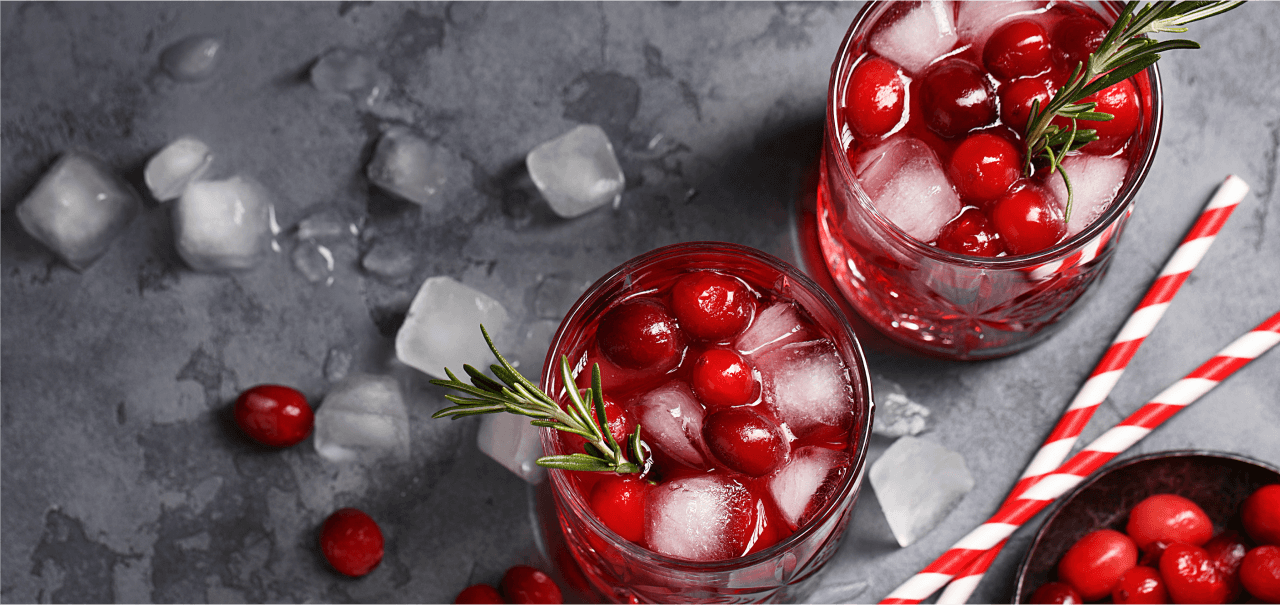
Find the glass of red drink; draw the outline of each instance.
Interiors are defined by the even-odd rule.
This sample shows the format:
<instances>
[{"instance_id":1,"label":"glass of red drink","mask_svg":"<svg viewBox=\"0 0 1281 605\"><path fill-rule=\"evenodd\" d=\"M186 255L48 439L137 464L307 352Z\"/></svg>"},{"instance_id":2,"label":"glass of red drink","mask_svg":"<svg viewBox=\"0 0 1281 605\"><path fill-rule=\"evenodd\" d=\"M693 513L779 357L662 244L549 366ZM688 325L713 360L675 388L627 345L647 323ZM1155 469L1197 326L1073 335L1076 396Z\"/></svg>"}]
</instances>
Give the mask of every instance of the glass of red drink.
<instances>
[{"instance_id":1,"label":"glass of red drink","mask_svg":"<svg viewBox=\"0 0 1281 605\"><path fill-rule=\"evenodd\" d=\"M596 282L572 308L554 338L543 371L541 389L564 403L567 398L560 371L561 355L569 356L579 388L589 387L592 364L599 364L611 432L622 437L638 424L654 463L642 479L610 472L549 471L556 515L572 556L593 589L612 601L675 602L794 600L812 588L816 572L835 550L860 488L873 413L870 381L860 345L834 301L805 275L780 260L750 248L722 242L692 242L662 247L628 261ZM545 454L582 452L583 442L572 434L544 428L542 439Z\"/></svg>"},{"instance_id":2,"label":"glass of red drink","mask_svg":"<svg viewBox=\"0 0 1281 605\"><path fill-rule=\"evenodd\" d=\"M1156 151L1162 115L1159 75L1154 65L1101 94L1099 109L1117 115L1111 122L1080 121L1079 128L1097 128L1101 138L1062 160L1073 185L1072 211L1064 221L1066 190L1060 176L1042 168L1029 177L1023 176L1024 128L1032 98L1043 105L1100 40L1121 9L1118 3L1006 2L925 2L869 2L853 21L832 68L817 195L817 235L824 262L841 294L866 321L896 342L921 353L955 359L985 359L1021 351L1043 340L1106 270Z\"/></svg>"}]
</instances>

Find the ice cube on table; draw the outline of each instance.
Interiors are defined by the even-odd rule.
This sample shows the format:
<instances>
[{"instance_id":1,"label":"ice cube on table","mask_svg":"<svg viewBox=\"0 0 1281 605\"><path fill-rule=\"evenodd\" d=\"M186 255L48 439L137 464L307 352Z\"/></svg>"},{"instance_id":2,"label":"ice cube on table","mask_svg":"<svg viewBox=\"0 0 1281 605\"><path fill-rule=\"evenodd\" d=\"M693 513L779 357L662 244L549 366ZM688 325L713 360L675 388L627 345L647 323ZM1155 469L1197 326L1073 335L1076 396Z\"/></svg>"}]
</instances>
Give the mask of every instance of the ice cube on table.
<instances>
[{"instance_id":1,"label":"ice cube on table","mask_svg":"<svg viewBox=\"0 0 1281 605\"><path fill-rule=\"evenodd\" d=\"M722 475L699 475L661 483L649 491L646 498L646 521L644 540L652 550L676 558L695 561L710 561L726 559L742 555L747 546L750 534L753 506L752 497L744 486Z\"/></svg>"},{"instance_id":2,"label":"ice cube on table","mask_svg":"<svg viewBox=\"0 0 1281 605\"><path fill-rule=\"evenodd\" d=\"M176 80L190 82L202 80L213 74L223 54L223 43L220 37L207 34L197 34L182 39L165 48L161 53L160 62L163 70Z\"/></svg>"},{"instance_id":3,"label":"ice cube on table","mask_svg":"<svg viewBox=\"0 0 1281 605\"><path fill-rule=\"evenodd\" d=\"M975 43L987 40L996 28L1017 17L1034 13L1045 9L1050 3L1042 1L958 2L956 29L961 39ZM978 49L978 55L982 57L982 47Z\"/></svg>"},{"instance_id":4,"label":"ice cube on table","mask_svg":"<svg viewBox=\"0 0 1281 605\"><path fill-rule=\"evenodd\" d=\"M482 371L497 362L482 336L479 326L483 325L501 351L509 349L511 328L508 312L497 300L447 276L436 276L424 281L412 302L405 319L396 336L395 347L397 358L402 362L436 378L447 379L446 367L465 380L463 365L470 365Z\"/></svg>"},{"instance_id":5,"label":"ice cube on table","mask_svg":"<svg viewBox=\"0 0 1281 605\"><path fill-rule=\"evenodd\" d=\"M228 179L212 181L197 181L189 184L175 204L172 214L175 245L181 257L195 270L209 272L250 269L258 264L268 248L272 235L270 218L271 212L271 196L262 185L247 177L235 176Z\"/></svg>"},{"instance_id":6,"label":"ice cube on table","mask_svg":"<svg viewBox=\"0 0 1281 605\"><path fill-rule=\"evenodd\" d=\"M1079 154L1065 157L1061 164L1072 184L1072 205L1068 221L1066 237L1073 237L1103 215L1122 188L1128 169L1128 163L1124 158ZM1048 190L1060 208L1065 208L1067 201L1067 189L1060 174L1048 175Z\"/></svg>"},{"instance_id":7,"label":"ice cube on table","mask_svg":"<svg viewBox=\"0 0 1281 605\"><path fill-rule=\"evenodd\" d=\"M299 240L310 239L314 240L340 238L357 235L358 231L356 225L334 209L327 209L312 214L300 220L296 227L296 234Z\"/></svg>"},{"instance_id":8,"label":"ice cube on table","mask_svg":"<svg viewBox=\"0 0 1281 605\"><path fill-rule=\"evenodd\" d=\"M25 231L52 251L67 264L79 272L85 270L104 254L115 239L121 235L138 213L141 205L135 192L107 166L95 157L81 151L70 151L61 156L47 171L27 196L17 205L15 213Z\"/></svg>"},{"instance_id":9,"label":"ice cube on table","mask_svg":"<svg viewBox=\"0 0 1281 605\"><path fill-rule=\"evenodd\" d=\"M526 165L531 178L554 212L563 218L574 218L608 203L618 201L624 188L625 178L608 137L600 127L595 125L581 125L560 136L536 147L526 156Z\"/></svg>"},{"instance_id":10,"label":"ice cube on table","mask_svg":"<svg viewBox=\"0 0 1281 605\"><path fill-rule=\"evenodd\" d=\"M364 255L361 260L361 264L365 271L378 276L394 280L407 277L412 274L417 265L417 258L413 249L401 244L384 242L376 242Z\"/></svg>"},{"instance_id":11,"label":"ice cube on table","mask_svg":"<svg viewBox=\"0 0 1281 605\"><path fill-rule=\"evenodd\" d=\"M154 155L148 162L144 171L144 180L153 198L162 203L178 198L189 183L200 179L210 166L213 158L208 145L193 137L185 136L173 141Z\"/></svg>"},{"instance_id":12,"label":"ice cube on table","mask_svg":"<svg viewBox=\"0 0 1281 605\"><path fill-rule=\"evenodd\" d=\"M926 0L907 12L896 21L873 34L870 43L871 49L877 54L896 63L911 75L919 72L930 63L950 50L955 44L958 38L953 16L951 3L940 0Z\"/></svg>"},{"instance_id":13,"label":"ice cube on table","mask_svg":"<svg viewBox=\"0 0 1281 605\"><path fill-rule=\"evenodd\" d=\"M757 358L756 365L762 376L763 398L796 437L803 438L818 431L847 429L852 418L854 404L849 372L831 340L821 339L785 345Z\"/></svg>"},{"instance_id":14,"label":"ice cube on table","mask_svg":"<svg viewBox=\"0 0 1281 605\"><path fill-rule=\"evenodd\" d=\"M335 48L329 50L317 59L310 71L310 79L313 86L319 91L347 96L357 103L366 107L371 107L379 103L387 96L392 84L392 77L379 67L376 60L368 55L345 48Z\"/></svg>"},{"instance_id":15,"label":"ice cube on table","mask_svg":"<svg viewBox=\"0 0 1281 605\"><path fill-rule=\"evenodd\" d=\"M546 478L546 469L536 464L536 460L542 455L539 427L531 425L528 417L504 413L486 415L482 418L477 437L478 446L481 451L530 484L537 484Z\"/></svg>"},{"instance_id":16,"label":"ice cube on table","mask_svg":"<svg viewBox=\"0 0 1281 605\"><path fill-rule=\"evenodd\" d=\"M642 429L642 437L651 447L655 447L683 463L695 468L703 468L706 460L703 454L706 450L702 434L704 411L696 399L690 386L682 381L673 381L642 396L634 405L634 415Z\"/></svg>"},{"instance_id":17,"label":"ice cube on table","mask_svg":"<svg viewBox=\"0 0 1281 605\"><path fill-rule=\"evenodd\" d=\"M907 435L917 435L925 431L928 425L928 419L931 413L928 408L908 398L900 386L891 383L887 385L876 385L875 390L878 395L873 425L873 433L890 437L901 437Z\"/></svg>"},{"instance_id":18,"label":"ice cube on table","mask_svg":"<svg viewBox=\"0 0 1281 605\"><path fill-rule=\"evenodd\" d=\"M858 170L859 182L878 211L910 236L922 242L930 242L937 238L943 226L961 211L960 199L938 159L930 148L920 141L909 137L895 137L860 157Z\"/></svg>"},{"instance_id":19,"label":"ice cube on table","mask_svg":"<svg viewBox=\"0 0 1281 605\"><path fill-rule=\"evenodd\" d=\"M836 490L842 477L849 468L850 458L847 453L817 446L806 446L794 450L785 465L768 477L768 489L774 502L788 524L794 530L809 521L828 500Z\"/></svg>"},{"instance_id":20,"label":"ice cube on table","mask_svg":"<svg viewBox=\"0 0 1281 605\"><path fill-rule=\"evenodd\" d=\"M869 480L891 529L900 546L906 547L933 529L959 502L975 486L962 455L931 441L906 435L898 439L872 464L869 473Z\"/></svg>"},{"instance_id":21,"label":"ice cube on table","mask_svg":"<svg viewBox=\"0 0 1281 605\"><path fill-rule=\"evenodd\" d=\"M471 166L463 158L446 148L429 142L402 126L393 126L382 134L366 172L370 182L384 190L431 211L441 211L451 198L457 197L460 191L471 186Z\"/></svg>"},{"instance_id":22,"label":"ice cube on table","mask_svg":"<svg viewBox=\"0 0 1281 605\"><path fill-rule=\"evenodd\" d=\"M758 313L748 328L734 343L734 349L749 357L762 354L784 344L802 341L811 337L794 304L787 301L781 301L773 304Z\"/></svg>"},{"instance_id":23,"label":"ice cube on table","mask_svg":"<svg viewBox=\"0 0 1281 605\"><path fill-rule=\"evenodd\" d=\"M336 385L327 393L315 414L314 445L318 454L326 460L339 463L354 462L368 463L389 457L406 461L410 454L408 415L399 384L392 377L354 374Z\"/></svg>"},{"instance_id":24,"label":"ice cube on table","mask_svg":"<svg viewBox=\"0 0 1281 605\"><path fill-rule=\"evenodd\" d=\"M310 240L305 240L298 243L291 254L291 259L294 266L309 282L314 283L325 281L327 286L333 284L334 257L331 251L325 246Z\"/></svg>"}]
</instances>

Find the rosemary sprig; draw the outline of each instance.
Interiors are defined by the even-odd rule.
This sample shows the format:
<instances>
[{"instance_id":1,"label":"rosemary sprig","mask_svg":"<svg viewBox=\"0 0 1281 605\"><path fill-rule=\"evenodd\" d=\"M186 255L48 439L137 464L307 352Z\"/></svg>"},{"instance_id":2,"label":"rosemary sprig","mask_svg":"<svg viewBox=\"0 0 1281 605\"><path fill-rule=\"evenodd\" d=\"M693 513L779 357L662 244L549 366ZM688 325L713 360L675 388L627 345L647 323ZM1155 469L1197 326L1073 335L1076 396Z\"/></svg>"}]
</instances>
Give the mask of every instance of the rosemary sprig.
<instances>
[{"instance_id":1,"label":"rosemary sprig","mask_svg":"<svg viewBox=\"0 0 1281 605\"><path fill-rule=\"evenodd\" d=\"M609 432L602 393L599 365L592 365L592 388L578 392L568 357L562 355L560 370L571 403L564 410L549 396L518 372L499 352L482 324L481 331L490 349L499 363L489 366L497 382L470 365L462 366L471 380L471 384L461 381L447 367L445 371L450 380L434 379L429 382L472 396L446 395L447 399L457 405L437 411L432 418L450 417L454 419L481 414L511 413L530 417L532 425L552 428L582 436L587 442L582 453L543 456L536 461L540 466L577 471L611 471L622 474L647 472L651 462L648 445L641 440L639 425L628 438L626 451Z\"/></svg>"},{"instance_id":2,"label":"rosemary sprig","mask_svg":"<svg viewBox=\"0 0 1281 605\"><path fill-rule=\"evenodd\" d=\"M1034 161L1039 158L1044 160L1052 174L1058 171L1067 187L1068 199L1065 209L1065 221L1070 215L1072 200L1072 185L1060 162L1064 155L1098 139L1094 129L1077 129L1076 120L1106 121L1114 118L1111 114L1094 111L1097 104L1083 100L1140 72L1157 61L1161 52L1177 49L1193 49L1201 47L1196 42L1181 39L1158 41L1144 36L1155 33L1182 33L1187 31L1186 24L1211 17L1235 8L1245 2L1168 1L1155 2L1138 9L1138 2L1129 1L1098 47L1083 64L1076 65L1067 83L1041 108L1038 102L1033 102L1026 132L1025 174L1029 176L1035 171ZM1071 127L1066 129L1050 122L1059 116L1071 119Z\"/></svg>"}]
</instances>

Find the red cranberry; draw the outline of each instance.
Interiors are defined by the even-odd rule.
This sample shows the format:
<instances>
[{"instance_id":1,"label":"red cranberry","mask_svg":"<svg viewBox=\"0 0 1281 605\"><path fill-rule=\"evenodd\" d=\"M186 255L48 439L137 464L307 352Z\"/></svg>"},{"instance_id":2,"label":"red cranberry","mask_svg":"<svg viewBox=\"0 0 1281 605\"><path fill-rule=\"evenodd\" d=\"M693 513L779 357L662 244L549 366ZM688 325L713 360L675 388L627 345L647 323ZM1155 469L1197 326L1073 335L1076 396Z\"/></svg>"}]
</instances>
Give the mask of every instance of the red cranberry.
<instances>
[{"instance_id":1,"label":"red cranberry","mask_svg":"<svg viewBox=\"0 0 1281 605\"><path fill-rule=\"evenodd\" d=\"M1213 524L1209 517L1197 504L1186 498L1173 494L1157 494L1144 499L1132 508L1126 526L1126 532L1141 549L1158 540L1168 542L1181 542L1198 546L1202 545L1213 536Z\"/></svg>"},{"instance_id":2,"label":"red cranberry","mask_svg":"<svg viewBox=\"0 0 1281 605\"><path fill-rule=\"evenodd\" d=\"M1048 36L1044 28L1036 22L1028 19L1017 19L1000 26L987 41L983 53L983 61L988 70L999 78L1006 80L1040 74L1050 68L1050 49Z\"/></svg>"},{"instance_id":3,"label":"red cranberry","mask_svg":"<svg viewBox=\"0 0 1281 605\"><path fill-rule=\"evenodd\" d=\"M1114 118L1103 121L1078 121L1078 128L1093 128L1100 139L1089 144L1086 149L1096 154L1110 154L1121 148L1138 129L1140 119L1139 98L1131 80L1125 80L1087 97L1082 101L1098 103L1094 111L1111 114Z\"/></svg>"},{"instance_id":4,"label":"red cranberry","mask_svg":"<svg viewBox=\"0 0 1281 605\"><path fill-rule=\"evenodd\" d=\"M692 385L695 393L707 406L733 406L753 402L759 394L760 384L754 373L753 365L736 352L726 349L709 349L702 353L694 362L692 373Z\"/></svg>"},{"instance_id":5,"label":"red cranberry","mask_svg":"<svg viewBox=\"0 0 1281 605\"><path fill-rule=\"evenodd\" d=\"M1066 224L1062 210L1041 190L1035 187L1027 187L1011 192L997 202L992 211L992 222L1007 251L1015 255L1031 254L1048 248L1057 243L1066 232Z\"/></svg>"},{"instance_id":6,"label":"red cranberry","mask_svg":"<svg viewBox=\"0 0 1281 605\"><path fill-rule=\"evenodd\" d=\"M731 276L711 271L697 271L685 275L673 285L671 299L672 311L684 331L700 340L719 342L727 341L742 332L751 321L755 310L755 303L749 290L743 282Z\"/></svg>"},{"instance_id":7,"label":"red cranberry","mask_svg":"<svg viewBox=\"0 0 1281 605\"><path fill-rule=\"evenodd\" d=\"M455 604L501 604L506 603L497 589L487 584L476 584L466 588L458 594L454 601Z\"/></svg>"},{"instance_id":8,"label":"red cranberry","mask_svg":"<svg viewBox=\"0 0 1281 605\"><path fill-rule=\"evenodd\" d=\"M1040 586L1031 596L1029 602L1036 604L1059 605L1080 605L1084 603L1079 593L1068 584L1061 582L1049 582Z\"/></svg>"},{"instance_id":9,"label":"red cranberry","mask_svg":"<svg viewBox=\"0 0 1281 605\"><path fill-rule=\"evenodd\" d=\"M560 589L554 581L545 573L531 566L518 565L509 569L504 576L501 583L503 593L511 604L563 604L563 597Z\"/></svg>"},{"instance_id":10,"label":"red cranberry","mask_svg":"<svg viewBox=\"0 0 1281 605\"><path fill-rule=\"evenodd\" d=\"M709 450L717 459L731 469L752 476L761 476L776 468L787 455L787 446L780 429L769 420L749 408L727 408L715 412L706 417L703 426L703 435Z\"/></svg>"},{"instance_id":11,"label":"red cranberry","mask_svg":"<svg viewBox=\"0 0 1281 605\"><path fill-rule=\"evenodd\" d=\"M994 122L996 115L996 105L985 76L978 67L964 60L955 58L941 61L926 72L920 89L924 120L929 129L943 137L956 137L968 131Z\"/></svg>"},{"instance_id":12,"label":"red cranberry","mask_svg":"<svg viewBox=\"0 0 1281 605\"><path fill-rule=\"evenodd\" d=\"M1122 574L1111 592L1113 603L1119 604L1149 604L1156 605L1168 603L1168 594L1163 581L1157 570L1151 567L1143 566L1135 566Z\"/></svg>"},{"instance_id":13,"label":"red cranberry","mask_svg":"<svg viewBox=\"0 0 1281 605\"><path fill-rule=\"evenodd\" d=\"M1073 586L1085 601L1094 601L1110 595L1113 587L1124 572L1137 565L1138 551L1132 540L1124 534L1110 529L1100 529L1087 534L1070 547L1059 562L1057 569L1059 579Z\"/></svg>"},{"instance_id":14,"label":"red cranberry","mask_svg":"<svg viewBox=\"0 0 1281 605\"><path fill-rule=\"evenodd\" d=\"M963 199L978 202L992 200L1002 196L1020 176L1021 153L1010 141L996 134L982 132L967 137L956 149L950 159L948 169L952 182Z\"/></svg>"},{"instance_id":15,"label":"red cranberry","mask_svg":"<svg viewBox=\"0 0 1281 605\"><path fill-rule=\"evenodd\" d=\"M1037 101L1039 106L1042 110L1052 97L1054 92L1049 81L1043 78L1035 77L1021 79L1005 84L1001 88L1000 94L1001 102L1001 118L1004 123L1022 133L1026 131L1027 126L1030 116L1033 101Z\"/></svg>"},{"instance_id":16,"label":"red cranberry","mask_svg":"<svg viewBox=\"0 0 1281 605\"><path fill-rule=\"evenodd\" d=\"M610 361L625 368L638 369L657 367L673 368L679 361L679 356L684 347L683 340L677 322L661 303L652 299L638 298L623 302L606 312L598 325L597 342L601 350Z\"/></svg>"},{"instance_id":17,"label":"red cranberry","mask_svg":"<svg viewBox=\"0 0 1281 605\"><path fill-rule=\"evenodd\" d=\"M1108 28L1096 18L1085 16L1079 16L1062 20L1056 26L1052 35L1052 39L1055 57L1066 70L1070 71L1086 61L1089 55L1097 49L1105 36Z\"/></svg>"},{"instance_id":18,"label":"red cranberry","mask_svg":"<svg viewBox=\"0 0 1281 605\"><path fill-rule=\"evenodd\" d=\"M999 236L992 227L986 216L979 208L967 207L955 218L944 226L936 243L938 248L958 254L986 257L996 257L1004 252Z\"/></svg>"},{"instance_id":19,"label":"red cranberry","mask_svg":"<svg viewBox=\"0 0 1281 605\"><path fill-rule=\"evenodd\" d=\"M876 56L862 62L853 70L844 95L844 107L848 122L861 137L867 138L883 136L896 126L903 118L906 94L899 68L889 61Z\"/></svg>"},{"instance_id":20,"label":"red cranberry","mask_svg":"<svg viewBox=\"0 0 1281 605\"><path fill-rule=\"evenodd\" d=\"M1176 542L1169 545L1161 556L1159 569L1170 597L1176 603L1225 603L1231 592L1231 588L1223 576L1212 562L1205 550L1197 546Z\"/></svg>"},{"instance_id":21,"label":"red cranberry","mask_svg":"<svg viewBox=\"0 0 1281 605\"><path fill-rule=\"evenodd\" d=\"M306 399L299 391L288 387L268 384L253 387L243 392L236 400L233 411L237 425L250 437L262 444L274 447L290 447L302 441L312 432L314 421L313 412Z\"/></svg>"},{"instance_id":22,"label":"red cranberry","mask_svg":"<svg viewBox=\"0 0 1281 605\"><path fill-rule=\"evenodd\" d=\"M1229 600L1234 602L1240 591L1239 567L1248 549L1241 535L1235 531L1229 530L1221 533L1213 538L1202 546L1206 551L1212 563L1228 583L1231 589Z\"/></svg>"},{"instance_id":23,"label":"red cranberry","mask_svg":"<svg viewBox=\"0 0 1281 605\"><path fill-rule=\"evenodd\" d=\"M382 561L384 554L384 537L376 522L367 514L355 508L343 508L331 514L322 525L320 538L321 548L327 561L339 572L349 576L358 577L369 573Z\"/></svg>"},{"instance_id":24,"label":"red cranberry","mask_svg":"<svg viewBox=\"0 0 1281 605\"><path fill-rule=\"evenodd\" d=\"M1240 577L1241 585L1253 596L1263 602L1274 603L1281 601L1281 572L1279 568L1279 550L1277 546L1271 545L1261 545L1247 552L1240 565Z\"/></svg>"},{"instance_id":25,"label":"red cranberry","mask_svg":"<svg viewBox=\"0 0 1281 605\"><path fill-rule=\"evenodd\" d=\"M634 476L609 473L593 486L588 497L589 504L596 515L605 525L627 541L638 542L642 539L645 526L645 496L648 485L645 481Z\"/></svg>"},{"instance_id":26,"label":"red cranberry","mask_svg":"<svg viewBox=\"0 0 1281 605\"><path fill-rule=\"evenodd\" d=\"M1241 517L1247 533L1259 544L1265 544L1278 545L1281 519L1281 503L1281 485L1271 484L1259 488L1244 501L1241 507Z\"/></svg>"}]
</instances>

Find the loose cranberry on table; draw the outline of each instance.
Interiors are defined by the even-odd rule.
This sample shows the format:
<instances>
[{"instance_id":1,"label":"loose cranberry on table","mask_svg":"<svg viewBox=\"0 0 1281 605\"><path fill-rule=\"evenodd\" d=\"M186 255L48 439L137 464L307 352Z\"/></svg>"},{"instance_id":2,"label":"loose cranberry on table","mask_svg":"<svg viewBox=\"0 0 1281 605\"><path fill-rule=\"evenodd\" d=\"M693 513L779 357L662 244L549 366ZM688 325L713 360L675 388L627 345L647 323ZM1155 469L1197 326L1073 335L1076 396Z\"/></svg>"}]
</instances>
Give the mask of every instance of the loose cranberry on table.
<instances>
[{"instance_id":1,"label":"loose cranberry on table","mask_svg":"<svg viewBox=\"0 0 1281 605\"><path fill-rule=\"evenodd\" d=\"M326 520L321 529L320 542L322 552L327 561L339 572L349 576L357 577L365 575L379 565L384 555L384 537L376 522L364 512L354 508L343 508L331 514Z\"/></svg>"},{"instance_id":2,"label":"loose cranberry on table","mask_svg":"<svg viewBox=\"0 0 1281 605\"><path fill-rule=\"evenodd\" d=\"M1163 604L1169 602L1168 594L1163 580L1156 569L1146 566L1135 566L1121 575L1111 593L1113 602L1117 604Z\"/></svg>"},{"instance_id":3,"label":"loose cranberry on table","mask_svg":"<svg viewBox=\"0 0 1281 605\"><path fill-rule=\"evenodd\" d=\"M1055 245L1066 234L1066 223L1063 212L1040 187L1028 186L1009 193L996 202L991 213L992 224L1009 254L1018 255L1035 253Z\"/></svg>"},{"instance_id":4,"label":"loose cranberry on table","mask_svg":"<svg viewBox=\"0 0 1281 605\"><path fill-rule=\"evenodd\" d=\"M1247 533L1259 544L1279 545L1279 540L1281 517L1281 485L1271 484L1260 488L1250 495L1243 503L1241 507L1241 517Z\"/></svg>"},{"instance_id":5,"label":"loose cranberry on table","mask_svg":"<svg viewBox=\"0 0 1281 605\"><path fill-rule=\"evenodd\" d=\"M977 66L962 59L953 58L939 62L926 72L920 89L923 115L927 127L938 135L949 138L956 137L974 129L993 123L997 115L995 99L989 88L986 77Z\"/></svg>"},{"instance_id":6,"label":"loose cranberry on table","mask_svg":"<svg viewBox=\"0 0 1281 605\"><path fill-rule=\"evenodd\" d=\"M989 72L1001 79L1008 80L1020 77L1037 75L1051 69L1051 53L1048 34L1042 26L1033 20L1025 19L1016 19L999 27L986 42L983 53L983 61Z\"/></svg>"},{"instance_id":7,"label":"loose cranberry on table","mask_svg":"<svg viewBox=\"0 0 1281 605\"><path fill-rule=\"evenodd\" d=\"M732 406L750 403L758 397L760 390L760 383L755 374L752 364L736 352L728 349L710 349L705 351L695 360L692 371L692 386L695 393L703 403L709 406Z\"/></svg>"},{"instance_id":8,"label":"loose cranberry on table","mask_svg":"<svg viewBox=\"0 0 1281 605\"><path fill-rule=\"evenodd\" d=\"M935 244L938 248L959 254L984 257L997 257L1005 251L998 235L983 212L976 207L968 207L959 215L943 227Z\"/></svg>"},{"instance_id":9,"label":"loose cranberry on table","mask_svg":"<svg viewBox=\"0 0 1281 605\"><path fill-rule=\"evenodd\" d=\"M1264 603L1275 603L1281 601L1281 570L1279 570L1279 550L1277 546L1271 545L1262 545L1250 550L1241 561L1240 572L1240 582L1247 592Z\"/></svg>"},{"instance_id":10,"label":"loose cranberry on table","mask_svg":"<svg viewBox=\"0 0 1281 605\"><path fill-rule=\"evenodd\" d=\"M1063 582L1049 582L1037 588L1031 596L1029 602L1034 604L1057 605L1080 605L1084 603L1080 594L1071 586Z\"/></svg>"},{"instance_id":11,"label":"loose cranberry on table","mask_svg":"<svg viewBox=\"0 0 1281 605\"><path fill-rule=\"evenodd\" d=\"M605 313L598 326L597 342L605 356L615 364L629 369L668 368L675 366L684 347L682 335L675 319L661 302L650 299L638 298L621 303Z\"/></svg>"},{"instance_id":12,"label":"loose cranberry on table","mask_svg":"<svg viewBox=\"0 0 1281 605\"><path fill-rule=\"evenodd\" d=\"M509 603L522 604L536 603L541 604L558 604L563 603L563 597L559 587L550 576L538 569L529 566L519 565L509 569L504 576L501 583L503 594Z\"/></svg>"},{"instance_id":13,"label":"loose cranberry on table","mask_svg":"<svg viewBox=\"0 0 1281 605\"><path fill-rule=\"evenodd\" d=\"M873 57L862 62L854 69L844 94L844 107L853 128L863 137L882 137L903 119L906 94L905 87L899 68L885 58Z\"/></svg>"},{"instance_id":14,"label":"loose cranberry on table","mask_svg":"<svg viewBox=\"0 0 1281 605\"><path fill-rule=\"evenodd\" d=\"M285 386L265 384L253 387L241 393L234 404L233 413L237 424L245 434L260 443L274 447L290 447L302 441L312 432L314 421L313 412L306 399L299 391Z\"/></svg>"},{"instance_id":15,"label":"loose cranberry on table","mask_svg":"<svg viewBox=\"0 0 1281 605\"><path fill-rule=\"evenodd\" d=\"M1057 568L1059 580L1071 585L1085 601L1094 601L1109 595L1123 573L1136 565L1138 557L1138 551L1133 541L1123 533L1107 528L1088 533L1071 546L1061 559Z\"/></svg>"},{"instance_id":16,"label":"loose cranberry on table","mask_svg":"<svg viewBox=\"0 0 1281 605\"><path fill-rule=\"evenodd\" d=\"M1004 137L986 131L968 136L954 151L948 164L948 172L957 191L965 201L980 202L994 200L1006 193L1019 178L1021 171L1022 155L1018 148Z\"/></svg>"},{"instance_id":17,"label":"loose cranberry on table","mask_svg":"<svg viewBox=\"0 0 1281 605\"><path fill-rule=\"evenodd\" d=\"M1126 526L1126 532L1135 542L1140 549L1145 549L1152 543L1159 540L1171 543L1178 542L1200 546L1210 540L1213 535L1213 524L1209 517L1197 504L1186 498L1173 494L1156 494L1144 499L1132 508Z\"/></svg>"},{"instance_id":18,"label":"loose cranberry on table","mask_svg":"<svg viewBox=\"0 0 1281 605\"><path fill-rule=\"evenodd\" d=\"M648 485L645 481L634 476L609 473L592 487L588 499L589 505L598 518L608 527L624 539L639 543L643 536L645 525L645 496Z\"/></svg>"},{"instance_id":19,"label":"loose cranberry on table","mask_svg":"<svg viewBox=\"0 0 1281 605\"><path fill-rule=\"evenodd\" d=\"M711 271L695 271L684 276L673 285L671 296L672 311L680 326L685 332L700 340L715 342L725 342L741 333L753 319L755 304L751 293L743 282L731 276Z\"/></svg>"},{"instance_id":20,"label":"loose cranberry on table","mask_svg":"<svg viewBox=\"0 0 1281 605\"><path fill-rule=\"evenodd\" d=\"M466 588L458 594L454 601L455 604L502 604L507 603L497 589L487 584L476 584Z\"/></svg>"},{"instance_id":21,"label":"loose cranberry on table","mask_svg":"<svg viewBox=\"0 0 1281 605\"><path fill-rule=\"evenodd\" d=\"M1210 558L1207 552L1201 547L1176 542L1169 545L1161 556L1159 569L1171 599L1175 603L1225 603L1231 595L1232 587Z\"/></svg>"},{"instance_id":22,"label":"loose cranberry on table","mask_svg":"<svg viewBox=\"0 0 1281 605\"><path fill-rule=\"evenodd\" d=\"M731 469L752 476L761 476L778 467L787 455L787 443L778 426L750 408L727 408L715 412L706 417L703 426L703 436L708 448L715 458Z\"/></svg>"}]
</instances>

